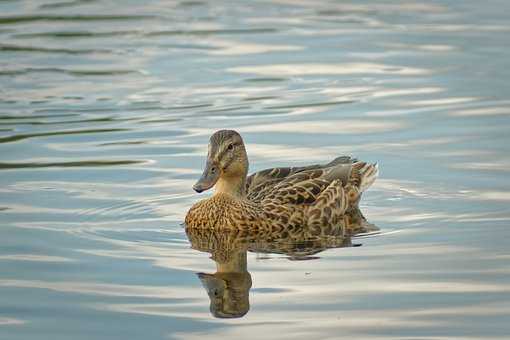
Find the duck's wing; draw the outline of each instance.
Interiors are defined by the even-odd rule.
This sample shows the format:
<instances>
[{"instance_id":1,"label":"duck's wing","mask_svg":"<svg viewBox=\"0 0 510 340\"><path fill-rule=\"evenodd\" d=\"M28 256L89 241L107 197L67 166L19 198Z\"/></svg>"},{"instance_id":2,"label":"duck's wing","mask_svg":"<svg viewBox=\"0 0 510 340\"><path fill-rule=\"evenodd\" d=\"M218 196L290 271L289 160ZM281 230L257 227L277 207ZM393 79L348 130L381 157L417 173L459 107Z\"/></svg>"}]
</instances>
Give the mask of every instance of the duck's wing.
<instances>
[{"instance_id":1,"label":"duck's wing","mask_svg":"<svg viewBox=\"0 0 510 340\"><path fill-rule=\"evenodd\" d=\"M322 177L330 184L317 195L315 201L306 207L305 219L308 226L313 229L320 229L332 224L336 225L341 222L350 211L358 209L358 204L362 193L374 182L378 175L378 169L377 164L371 164L364 162L358 162L348 165L339 165L334 167ZM342 230L348 234L350 228L344 226Z\"/></svg>"},{"instance_id":2,"label":"duck's wing","mask_svg":"<svg viewBox=\"0 0 510 340\"><path fill-rule=\"evenodd\" d=\"M263 198L270 198L277 199L281 204L288 203L301 204L303 200L298 195L304 195L304 203L313 203L329 186L336 187L344 188L346 192L350 191L354 191L357 197L373 184L378 176L378 168L377 164L356 161L355 163L341 163L330 166L324 166L318 169L304 170L290 175L276 183L272 187L265 189L265 194ZM296 199L291 198L295 195L297 195Z\"/></svg>"},{"instance_id":3,"label":"duck's wing","mask_svg":"<svg viewBox=\"0 0 510 340\"><path fill-rule=\"evenodd\" d=\"M260 202L268 214L280 215L284 209L300 204L300 208L291 208L292 212L303 209L306 224L313 228L320 229L330 224L337 225L345 213L352 209L357 207L362 192L375 181L378 173L377 165L364 162L358 162L351 164L338 164L327 168L303 171L290 176L281 181L273 187L266 189Z\"/></svg>"},{"instance_id":4,"label":"duck's wing","mask_svg":"<svg viewBox=\"0 0 510 340\"><path fill-rule=\"evenodd\" d=\"M342 164L354 164L357 160L349 156L341 156L336 158L332 161L326 164L318 164L300 167L283 167L266 169L252 174L247 179L246 189L247 197L252 201L259 201L266 196L268 192L272 190L275 186L296 174L312 170L318 170L328 168Z\"/></svg>"}]
</instances>

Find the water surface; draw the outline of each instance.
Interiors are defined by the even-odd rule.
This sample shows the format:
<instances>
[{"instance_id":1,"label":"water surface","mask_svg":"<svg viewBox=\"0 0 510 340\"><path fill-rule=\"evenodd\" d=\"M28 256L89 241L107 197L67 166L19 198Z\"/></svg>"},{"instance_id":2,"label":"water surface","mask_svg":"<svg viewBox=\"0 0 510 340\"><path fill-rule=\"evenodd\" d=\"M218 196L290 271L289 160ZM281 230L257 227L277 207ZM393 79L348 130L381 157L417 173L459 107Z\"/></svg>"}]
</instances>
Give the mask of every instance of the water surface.
<instances>
[{"instance_id":1,"label":"water surface","mask_svg":"<svg viewBox=\"0 0 510 340\"><path fill-rule=\"evenodd\" d=\"M11 1L0 2L0 339L190 339L208 337L237 338L263 333L265 338L460 339L506 339L510 331L509 203L510 43L509 3L505 1L342 2L328 1L84 1ZM250 275L249 309L242 318L216 319L209 310L211 302L202 280L217 269L211 254L192 247L181 224L188 207L202 197L190 190L203 165L208 135L220 128L237 129L245 138L252 171L270 167L325 162L343 153L380 163L381 177L362 199L362 212L382 233L300 255L252 246L245 257Z\"/></svg>"}]
</instances>

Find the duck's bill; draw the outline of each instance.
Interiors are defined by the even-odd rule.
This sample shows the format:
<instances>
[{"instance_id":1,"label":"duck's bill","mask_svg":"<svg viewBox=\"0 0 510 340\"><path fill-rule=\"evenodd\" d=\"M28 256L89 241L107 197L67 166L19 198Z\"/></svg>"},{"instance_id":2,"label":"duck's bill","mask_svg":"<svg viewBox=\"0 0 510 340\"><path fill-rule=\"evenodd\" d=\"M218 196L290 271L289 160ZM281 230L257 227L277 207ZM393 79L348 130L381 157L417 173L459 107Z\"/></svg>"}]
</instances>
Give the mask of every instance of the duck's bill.
<instances>
[{"instance_id":1,"label":"duck's bill","mask_svg":"<svg viewBox=\"0 0 510 340\"><path fill-rule=\"evenodd\" d=\"M218 180L219 176L219 172L218 169L216 169L214 165L209 162L207 162L206 166L202 175L198 181L193 185L193 190L197 191L196 192L200 193L211 188L215 185Z\"/></svg>"}]
</instances>

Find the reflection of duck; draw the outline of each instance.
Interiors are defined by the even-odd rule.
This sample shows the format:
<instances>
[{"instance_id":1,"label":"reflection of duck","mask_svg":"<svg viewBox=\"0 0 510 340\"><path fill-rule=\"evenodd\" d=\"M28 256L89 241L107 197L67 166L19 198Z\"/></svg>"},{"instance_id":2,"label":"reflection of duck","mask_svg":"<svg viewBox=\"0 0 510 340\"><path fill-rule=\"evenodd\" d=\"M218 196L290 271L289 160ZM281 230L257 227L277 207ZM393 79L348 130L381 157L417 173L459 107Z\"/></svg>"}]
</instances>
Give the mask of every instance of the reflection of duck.
<instances>
[{"instance_id":1,"label":"reflection of duck","mask_svg":"<svg viewBox=\"0 0 510 340\"><path fill-rule=\"evenodd\" d=\"M247 251L261 253L274 253L283 254L294 260L300 260L313 259L312 255L316 254L326 249L351 246L351 238L342 231L347 230L351 236L358 233L371 232L377 230L375 226L367 222L358 209L352 209L345 216L339 228L323 228L319 234L310 228L301 228L284 233L266 230L250 231L239 230L235 228L226 228L222 230L198 228L186 228L187 235L193 249L210 253L212 258L215 262L217 270L215 274L197 273L210 298L210 309L213 316L220 318L234 318L244 316L249 310L249 291L252 285L251 276L247 269Z\"/></svg>"},{"instance_id":2,"label":"reflection of duck","mask_svg":"<svg viewBox=\"0 0 510 340\"><path fill-rule=\"evenodd\" d=\"M239 249L233 249L226 257L220 258L214 258L214 252L212 257L216 263L217 270L215 274L199 273L197 274L205 287L210 299L210 310L213 316L220 318L230 318L241 317L247 313L250 307L249 302L249 291L252 285L251 276L247 269L247 256L245 248L240 247Z\"/></svg>"},{"instance_id":3,"label":"reflection of duck","mask_svg":"<svg viewBox=\"0 0 510 340\"><path fill-rule=\"evenodd\" d=\"M193 228L212 228L265 229L285 231L307 226L318 232L322 228L327 227L334 228L341 224L345 212L357 206L361 195L375 180L378 174L377 165L357 161L349 157L340 157L325 165L315 165L303 167L266 169L247 177L248 160L243 140L237 132L230 130L220 130L213 134L210 139L206 166L202 176L193 188L199 193L215 186L216 192L211 198L200 201L189 210L185 221L187 226Z\"/></svg>"}]
</instances>

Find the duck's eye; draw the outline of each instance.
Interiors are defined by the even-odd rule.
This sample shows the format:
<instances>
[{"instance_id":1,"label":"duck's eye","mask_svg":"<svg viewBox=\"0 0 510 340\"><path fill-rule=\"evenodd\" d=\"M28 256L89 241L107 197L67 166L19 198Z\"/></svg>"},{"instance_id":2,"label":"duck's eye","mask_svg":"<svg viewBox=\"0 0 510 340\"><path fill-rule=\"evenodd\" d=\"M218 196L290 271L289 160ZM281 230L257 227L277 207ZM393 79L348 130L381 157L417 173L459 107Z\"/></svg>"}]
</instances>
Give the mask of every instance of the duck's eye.
<instances>
[{"instance_id":1,"label":"duck's eye","mask_svg":"<svg viewBox=\"0 0 510 340\"><path fill-rule=\"evenodd\" d=\"M233 150L234 146L233 144L229 144L227 148L229 150Z\"/></svg>"}]
</instances>

